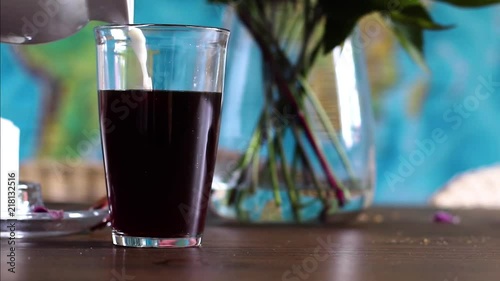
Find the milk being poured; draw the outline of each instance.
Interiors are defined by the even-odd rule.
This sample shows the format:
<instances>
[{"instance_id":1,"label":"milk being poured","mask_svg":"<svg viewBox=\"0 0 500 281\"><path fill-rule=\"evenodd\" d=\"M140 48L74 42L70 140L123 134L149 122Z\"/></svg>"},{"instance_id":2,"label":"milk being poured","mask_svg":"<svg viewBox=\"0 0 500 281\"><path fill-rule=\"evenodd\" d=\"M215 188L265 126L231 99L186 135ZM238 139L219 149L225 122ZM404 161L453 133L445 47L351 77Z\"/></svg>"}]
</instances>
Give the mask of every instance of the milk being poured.
<instances>
[{"instance_id":1,"label":"milk being poured","mask_svg":"<svg viewBox=\"0 0 500 281\"><path fill-rule=\"evenodd\" d=\"M148 90L152 90L152 79L148 73L147 66L147 56L146 39L142 31L135 27L129 27L129 35L132 49L136 55L140 65L142 76L143 85L143 89ZM134 0L128 0L128 5L130 24L134 23Z\"/></svg>"}]
</instances>

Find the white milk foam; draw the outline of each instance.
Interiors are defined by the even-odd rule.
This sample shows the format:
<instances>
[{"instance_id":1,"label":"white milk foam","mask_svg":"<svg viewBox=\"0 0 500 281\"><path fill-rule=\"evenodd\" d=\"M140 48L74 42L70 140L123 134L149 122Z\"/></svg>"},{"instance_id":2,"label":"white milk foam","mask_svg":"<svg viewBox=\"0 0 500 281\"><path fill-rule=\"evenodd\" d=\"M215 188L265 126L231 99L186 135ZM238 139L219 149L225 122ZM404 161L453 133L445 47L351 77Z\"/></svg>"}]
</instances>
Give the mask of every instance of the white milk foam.
<instances>
[{"instance_id":1,"label":"white milk foam","mask_svg":"<svg viewBox=\"0 0 500 281\"><path fill-rule=\"evenodd\" d=\"M138 59L141 68L143 84L143 89L148 90L152 90L152 79L148 73L147 66L147 56L146 39L142 31L135 27L129 27L129 34L132 48ZM128 0L129 23L132 24L134 21L134 0Z\"/></svg>"}]
</instances>

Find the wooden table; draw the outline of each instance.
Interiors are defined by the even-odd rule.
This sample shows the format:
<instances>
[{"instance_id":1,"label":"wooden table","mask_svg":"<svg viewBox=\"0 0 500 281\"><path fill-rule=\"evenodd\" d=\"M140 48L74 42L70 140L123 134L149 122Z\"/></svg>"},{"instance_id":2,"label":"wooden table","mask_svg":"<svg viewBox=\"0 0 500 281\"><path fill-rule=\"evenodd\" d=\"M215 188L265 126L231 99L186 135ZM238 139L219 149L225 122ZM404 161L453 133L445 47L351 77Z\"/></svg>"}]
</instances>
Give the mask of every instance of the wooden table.
<instances>
[{"instance_id":1,"label":"wooden table","mask_svg":"<svg viewBox=\"0 0 500 281\"><path fill-rule=\"evenodd\" d=\"M2 239L1 263L2 281L15 280L25 281L38 280L50 281L65 280L139 281L146 280L193 280L222 281L309 280L368 281L372 280L387 281L500 281L500 211L463 211L458 213L463 221L457 225L432 223L433 210L407 209L372 209L361 217L357 222L349 225L267 226L244 226L211 221L206 231L202 248L178 249L141 249L116 247L111 245L109 229L88 234L32 240L18 240L16 244L16 274L7 272L7 241Z\"/></svg>"}]
</instances>

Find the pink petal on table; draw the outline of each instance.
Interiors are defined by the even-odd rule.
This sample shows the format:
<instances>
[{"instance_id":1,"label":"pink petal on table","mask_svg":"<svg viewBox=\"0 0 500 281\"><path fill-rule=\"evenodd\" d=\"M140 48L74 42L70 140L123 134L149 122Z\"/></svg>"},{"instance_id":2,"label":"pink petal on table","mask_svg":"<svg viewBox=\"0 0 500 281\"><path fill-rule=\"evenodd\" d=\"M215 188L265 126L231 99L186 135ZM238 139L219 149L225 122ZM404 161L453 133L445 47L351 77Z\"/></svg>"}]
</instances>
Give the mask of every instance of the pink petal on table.
<instances>
[{"instance_id":1,"label":"pink petal on table","mask_svg":"<svg viewBox=\"0 0 500 281\"><path fill-rule=\"evenodd\" d=\"M433 221L437 223L456 224L460 223L460 219L459 217L447 212L443 211L439 211L434 214Z\"/></svg>"},{"instance_id":2,"label":"pink petal on table","mask_svg":"<svg viewBox=\"0 0 500 281\"><path fill-rule=\"evenodd\" d=\"M39 213L45 213L49 211L46 207L42 206L35 206L32 211L32 212Z\"/></svg>"},{"instance_id":3,"label":"pink petal on table","mask_svg":"<svg viewBox=\"0 0 500 281\"><path fill-rule=\"evenodd\" d=\"M54 219L63 219L64 217L64 210L49 210L49 212L48 212L50 216Z\"/></svg>"},{"instance_id":4,"label":"pink petal on table","mask_svg":"<svg viewBox=\"0 0 500 281\"><path fill-rule=\"evenodd\" d=\"M63 219L64 217L64 210L52 210L47 208L43 206L36 206L33 208L33 212L38 213L47 213L54 219Z\"/></svg>"}]
</instances>

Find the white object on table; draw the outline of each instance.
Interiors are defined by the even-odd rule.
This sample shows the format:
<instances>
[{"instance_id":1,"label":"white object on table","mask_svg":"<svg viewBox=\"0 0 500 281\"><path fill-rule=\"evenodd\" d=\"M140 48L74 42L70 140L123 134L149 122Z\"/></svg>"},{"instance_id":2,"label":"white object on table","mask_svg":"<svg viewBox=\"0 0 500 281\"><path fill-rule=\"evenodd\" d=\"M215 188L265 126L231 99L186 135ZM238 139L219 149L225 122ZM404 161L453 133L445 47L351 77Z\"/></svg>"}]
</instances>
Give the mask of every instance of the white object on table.
<instances>
[{"instance_id":1,"label":"white object on table","mask_svg":"<svg viewBox=\"0 0 500 281\"><path fill-rule=\"evenodd\" d=\"M9 120L1 118L0 130L1 134L1 140L0 145L1 149L0 154L0 168L1 190L0 202L1 210L1 218L6 219L10 218L15 219L17 212L17 206L14 206L15 208L13 213L8 211L12 211L9 204L13 202L15 204L19 203L18 193L19 175L19 159L20 129ZM8 192L14 192L14 194Z\"/></svg>"},{"instance_id":2,"label":"white object on table","mask_svg":"<svg viewBox=\"0 0 500 281\"><path fill-rule=\"evenodd\" d=\"M439 191L431 198L431 205L442 208L463 208L470 209L474 208L487 209L500 209L500 165L485 167L465 172L454 177Z\"/></svg>"}]
</instances>

